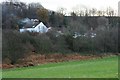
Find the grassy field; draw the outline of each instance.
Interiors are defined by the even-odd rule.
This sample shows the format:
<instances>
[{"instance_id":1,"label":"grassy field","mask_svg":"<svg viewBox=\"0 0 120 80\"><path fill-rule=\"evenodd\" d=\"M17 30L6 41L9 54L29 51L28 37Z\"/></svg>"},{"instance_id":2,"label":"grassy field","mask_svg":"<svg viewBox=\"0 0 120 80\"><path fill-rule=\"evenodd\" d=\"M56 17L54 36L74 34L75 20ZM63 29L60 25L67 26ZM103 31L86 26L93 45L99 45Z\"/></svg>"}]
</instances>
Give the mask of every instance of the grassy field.
<instances>
[{"instance_id":1,"label":"grassy field","mask_svg":"<svg viewBox=\"0 0 120 80\"><path fill-rule=\"evenodd\" d=\"M88 60L80 61L60 62L62 63L53 63L45 64L38 66L23 68L19 68L13 69L3 70L3 78L117 78L118 76L118 57L114 56L110 57L108 57L101 59Z\"/></svg>"}]
</instances>

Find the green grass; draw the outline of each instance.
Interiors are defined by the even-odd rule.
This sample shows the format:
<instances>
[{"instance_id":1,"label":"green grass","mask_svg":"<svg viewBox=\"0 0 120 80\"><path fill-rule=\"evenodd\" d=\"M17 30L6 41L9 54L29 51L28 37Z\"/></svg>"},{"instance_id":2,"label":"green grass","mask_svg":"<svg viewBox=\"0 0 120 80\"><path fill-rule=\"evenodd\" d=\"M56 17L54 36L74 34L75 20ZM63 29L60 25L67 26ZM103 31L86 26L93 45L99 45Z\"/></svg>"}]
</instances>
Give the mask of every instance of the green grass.
<instances>
[{"instance_id":1,"label":"green grass","mask_svg":"<svg viewBox=\"0 0 120 80\"><path fill-rule=\"evenodd\" d=\"M3 70L3 78L117 78L118 76L118 57L114 56L110 57L108 57L101 59L88 60L78 61L63 62L59 63L53 63L45 64L38 66L23 68L19 68L13 69Z\"/></svg>"}]
</instances>

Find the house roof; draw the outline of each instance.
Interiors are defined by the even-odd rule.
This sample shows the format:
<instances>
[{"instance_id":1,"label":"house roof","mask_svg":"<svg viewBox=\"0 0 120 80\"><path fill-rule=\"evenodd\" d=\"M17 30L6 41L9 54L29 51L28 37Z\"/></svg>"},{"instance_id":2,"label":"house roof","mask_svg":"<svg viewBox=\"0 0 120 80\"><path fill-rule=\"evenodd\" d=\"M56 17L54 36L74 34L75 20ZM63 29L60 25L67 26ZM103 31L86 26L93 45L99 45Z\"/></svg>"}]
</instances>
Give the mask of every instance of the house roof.
<instances>
[{"instance_id":1,"label":"house roof","mask_svg":"<svg viewBox=\"0 0 120 80\"><path fill-rule=\"evenodd\" d=\"M37 26L30 28L28 28L20 29L20 32L26 32L24 31L35 32L45 33L49 30L48 29L41 21Z\"/></svg>"},{"instance_id":2,"label":"house roof","mask_svg":"<svg viewBox=\"0 0 120 80\"><path fill-rule=\"evenodd\" d=\"M39 20L38 19L34 19L24 18L25 19L21 19L19 23L20 24L22 24L22 26L20 27L25 28L33 28L31 27L35 26L39 24Z\"/></svg>"}]
</instances>

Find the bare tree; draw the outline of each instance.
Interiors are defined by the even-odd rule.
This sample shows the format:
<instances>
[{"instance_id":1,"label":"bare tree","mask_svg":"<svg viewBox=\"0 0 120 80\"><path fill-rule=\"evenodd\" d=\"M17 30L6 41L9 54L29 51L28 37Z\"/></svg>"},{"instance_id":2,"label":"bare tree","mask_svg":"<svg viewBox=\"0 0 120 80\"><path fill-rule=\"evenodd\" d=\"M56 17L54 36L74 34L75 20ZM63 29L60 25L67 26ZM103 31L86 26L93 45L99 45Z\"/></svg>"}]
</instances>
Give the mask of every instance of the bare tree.
<instances>
[{"instance_id":1,"label":"bare tree","mask_svg":"<svg viewBox=\"0 0 120 80\"><path fill-rule=\"evenodd\" d=\"M66 13L67 9L63 7L59 7L61 8L58 8L57 12L63 14L61 15L66 15Z\"/></svg>"},{"instance_id":2,"label":"bare tree","mask_svg":"<svg viewBox=\"0 0 120 80\"><path fill-rule=\"evenodd\" d=\"M110 7L108 7L106 11L106 14L109 16L114 16L114 14L115 14L113 9Z\"/></svg>"},{"instance_id":3,"label":"bare tree","mask_svg":"<svg viewBox=\"0 0 120 80\"><path fill-rule=\"evenodd\" d=\"M91 15L92 17L92 10L90 9L88 13L90 17Z\"/></svg>"},{"instance_id":4,"label":"bare tree","mask_svg":"<svg viewBox=\"0 0 120 80\"><path fill-rule=\"evenodd\" d=\"M71 15L73 20L75 20L77 15L74 11L69 13L71 14L69 15Z\"/></svg>"},{"instance_id":5,"label":"bare tree","mask_svg":"<svg viewBox=\"0 0 120 80\"><path fill-rule=\"evenodd\" d=\"M100 11L97 11L97 15L100 16L102 16L103 15L102 11L98 10Z\"/></svg>"},{"instance_id":6,"label":"bare tree","mask_svg":"<svg viewBox=\"0 0 120 80\"><path fill-rule=\"evenodd\" d=\"M85 16L89 16L89 13L87 7L85 11Z\"/></svg>"},{"instance_id":7,"label":"bare tree","mask_svg":"<svg viewBox=\"0 0 120 80\"><path fill-rule=\"evenodd\" d=\"M85 12L82 10L80 10L79 15L80 16L85 16Z\"/></svg>"},{"instance_id":8,"label":"bare tree","mask_svg":"<svg viewBox=\"0 0 120 80\"><path fill-rule=\"evenodd\" d=\"M96 8L92 8L91 12L94 17L97 11L97 9Z\"/></svg>"}]
</instances>

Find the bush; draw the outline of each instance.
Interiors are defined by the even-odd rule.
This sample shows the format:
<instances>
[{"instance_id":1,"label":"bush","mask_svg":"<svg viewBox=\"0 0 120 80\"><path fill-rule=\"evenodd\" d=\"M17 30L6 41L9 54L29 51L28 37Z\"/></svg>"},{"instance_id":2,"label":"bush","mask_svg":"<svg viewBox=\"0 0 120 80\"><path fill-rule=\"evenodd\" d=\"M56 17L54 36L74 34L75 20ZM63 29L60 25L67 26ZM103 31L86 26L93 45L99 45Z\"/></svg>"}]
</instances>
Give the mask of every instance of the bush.
<instances>
[{"instance_id":1,"label":"bush","mask_svg":"<svg viewBox=\"0 0 120 80\"><path fill-rule=\"evenodd\" d=\"M87 33L92 32L87 29L87 26L86 26L83 28L82 29L83 25L79 26L81 23L76 22L74 23L70 23L71 26L66 28L66 29L64 32L64 34L60 34L57 36L56 36L57 31L54 31L54 30L47 33L42 34L36 33L24 32L26 33L19 33L18 31L12 30L4 30L3 28L3 39L2 46L3 51L2 49L3 56L2 54L3 60L6 59L6 58L11 60L10 62L13 64L15 64L18 59L25 57L29 55L29 53L34 52L40 54L57 53L65 53L76 52L80 53L84 52L91 53L91 52L93 53L98 52L103 53L107 53L114 52L112 53L118 52L118 26L111 27L107 24L107 20L106 18L98 18L99 24L99 27L94 30L94 33L98 34L93 38L92 38L88 36L82 36L75 38L74 39L72 33L77 32L81 34L81 35ZM104 20L106 21L106 22L102 22ZM100 25L102 23L104 24L102 25Z\"/></svg>"},{"instance_id":2,"label":"bush","mask_svg":"<svg viewBox=\"0 0 120 80\"><path fill-rule=\"evenodd\" d=\"M19 33L13 31L7 30L8 31L3 31L3 39L2 50L3 51L2 54L3 61L5 57L9 58L10 59L12 64L13 64L17 61L16 60L23 57L25 53L25 49L23 45L25 44L22 44L22 41L20 37L19 38Z\"/></svg>"},{"instance_id":3,"label":"bush","mask_svg":"<svg viewBox=\"0 0 120 80\"><path fill-rule=\"evenodd\" d=\"M108 30L108 29L101 30L97 30L97 36L95 37L95 41L94 41L96 49L96 51L105 53L106 52L117 52L118 50L118 32L117 27L114 27Z\"/></svg>"},{"instance_id":4,"label":"bush","mask_svg":"<svg viewBox=\"0 0 120 80\"><path fill-rule=\"evenodd\" d=\"M88 37L77 37L79 38L75 38L73 42L73 50L76 52L91 52L93 47L92 48L93 44L92 39Z\"/></svg>"},{"instance_id":5,"label":"bush","mask_svg":"<svg viewBox=\"0 0 120 80\"><path fill-rule=\"evenodd\" d=\"M42 34L34 37L34 42L30 43L35 47L35 51L38 53L43 53L41 54L45 53L49 53L52 52L52 43L48 36L46 34Z\"/></svg>"},{"instance_id":6,"label":"bush","mask_svg":"<svg viewBox=\"0 0 120 80\"><path fill-rule=\"evenodd\" d=\"M70 52L70 49L67 47L71 46L69 45L66 39L68 38L64 35L62 35L56 36L56 32L54 31L52 32L47 33L47 36L48 34L50 41L51 39L52 45L52 49L53 53L66 53Z\"/></svg>"},{"instance_id":7,"label":"bush","mask_svg":"<svg viewBox=\"0 0 120 80\"><path fill-rule=\"evenodd\" d=\"M71 51L68 49L68 45L66 41L65 42L65 37L62 35L58 37L56 37L56 40L54 44L53 43L53 48L54 52L61 53L69 53Z\"/></svg>"},{"instance_id":8,"label":"bush","mask_svg":"<svg viewBox=\"0 0 120 80\"><path fill-rule=\"evenodd\" d=\"M36 36L32 36L28 33L20 33L16 31L8 30L3 30L3 44L2 42L3 48L2 52L3 54L2 56L4 61L5 58L9 58L10 59L12 64L16 63L17 60L26 56L27 54L28 56L30 52L35 51L37 53L42 53L40 54L47 53L48 53L52 51L52 45L51 41L48 36L47 36L43 34Z\"/></svg>"}]
</instances>

